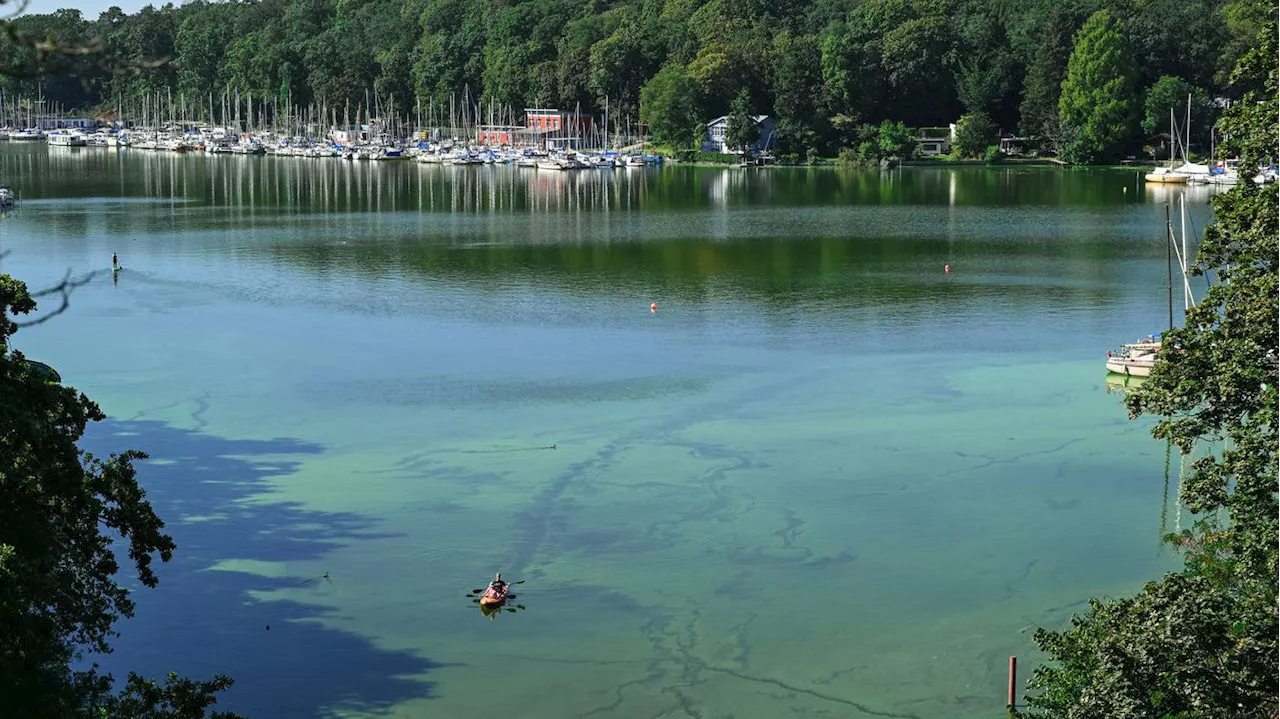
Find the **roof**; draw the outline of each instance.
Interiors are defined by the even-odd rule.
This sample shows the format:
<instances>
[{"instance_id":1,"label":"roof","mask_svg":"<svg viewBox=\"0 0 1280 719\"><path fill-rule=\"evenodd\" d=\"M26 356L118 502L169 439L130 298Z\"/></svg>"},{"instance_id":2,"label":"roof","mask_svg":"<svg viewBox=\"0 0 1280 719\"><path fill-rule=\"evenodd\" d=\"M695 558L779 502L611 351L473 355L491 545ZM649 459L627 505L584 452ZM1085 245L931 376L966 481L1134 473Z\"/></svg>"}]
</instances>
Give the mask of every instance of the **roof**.
<instances>
[{"instance_id":1,"label":"roof","mask_svg":"<svg viewBox=\"0 0 1280 719\"><path fill-rule=\"evenodd\" d=\"M723 115L707 122L707 127L727 122L729 115ZM758 125L769 119L769 115L757 115L752 116L754 123Z\"/></svg>"}]
</instances>

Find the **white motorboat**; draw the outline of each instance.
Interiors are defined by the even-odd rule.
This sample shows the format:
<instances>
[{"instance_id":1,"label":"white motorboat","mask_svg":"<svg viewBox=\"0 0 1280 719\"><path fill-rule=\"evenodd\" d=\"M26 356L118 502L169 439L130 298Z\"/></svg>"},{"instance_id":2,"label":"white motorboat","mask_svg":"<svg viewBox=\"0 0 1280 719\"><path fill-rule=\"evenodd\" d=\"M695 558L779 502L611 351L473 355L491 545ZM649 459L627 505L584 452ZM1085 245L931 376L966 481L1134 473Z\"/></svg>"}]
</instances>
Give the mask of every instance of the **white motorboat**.
<instances>
[{"instance_id":1,"label":"white motorboat","mask_svg":"<svg viewBox=\"0 0 1280 719\"><path fill-rule=\"evenodd\" d=\"M84 147L87 143L83 134L75 131L59 130L54 130L47 135L47 141L50 146L65 147Z\"/></svg>"}]
</instances>

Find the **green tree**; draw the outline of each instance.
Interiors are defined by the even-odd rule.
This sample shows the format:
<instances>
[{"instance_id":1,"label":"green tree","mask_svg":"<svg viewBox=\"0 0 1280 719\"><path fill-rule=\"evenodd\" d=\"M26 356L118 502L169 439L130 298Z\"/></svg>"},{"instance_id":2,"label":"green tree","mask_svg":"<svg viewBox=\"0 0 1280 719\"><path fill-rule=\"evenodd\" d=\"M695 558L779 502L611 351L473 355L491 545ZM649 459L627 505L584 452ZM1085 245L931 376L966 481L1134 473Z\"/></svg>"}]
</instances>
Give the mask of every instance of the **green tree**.
<instances>
[{"instance_id":1,"label":"green tree","mask_svg":"<svg viewBox=\"0 0 1280 719\"><path fill-rule=\"evenodd\" d=\"M779 145L787 152L798 153L806 152L810 148L826 147L830 131L825 112L821 105L823 90L821 68L821 52L818 37L810 35L795 35L785 30L775 36L773 49L774 61L774 75L773 82L775 98L773 113Z\"/></svg>"},{"instance_id":2,"label":"green tree","mask_svg":"<svg viewBox=\"0 0 1280 719\"><path fill-rule=\"evenodd\" d=\"M641 116L656 143L683 150L693 138L693 128L700 123L694 112L693 95L682 65L668 65L660 70L641 90Z\"/></svg>"},{"instance_id":3,"label":"green tree","mask_svg":"<svg viewBox=\"0 0 1280 719\"><path fill-rule=\"evenodd\" d=\"M1213 272L1217 280L1198 305L1187 312L1185 327L1168 331L1150 380L1127 399L1131 415L1159 415L1153 434L1189 454L1198 446L1218 449L1193 461L1179 498L1199 519L1189 528L1170 538L1185 556L1185 567L1145 586L1134 598L1091 602L1089 611L1073 618L1067 630L1037 632L1036 640L1052 662L1035 670L1027 700L1030 707L1048 717L1098 718L1124 716L1199 718L1273 717L1280 713L1275 687L1278 670L1277 611L1277 538L1278 404L1278 331L1280 259L1276 228L1280 215L1275 189L1246 182L1212 200L1216 221L1205 230L1194 273ZM1223 130L1241 138L1242 167L1252 167L1276 151L1277 111L1276 27L1261 31L1255 47L1237 66L1236 79L1253 87L1222 119Z\"/></svg>"},{"instance_id":4,"label":"green tree","mask_svg":"<svg viewBox=\"0 0 1280 719\"><path fill-rule=\"evenodd\" d=\"M821 43L822 67L828 105L834 113L860 117L869 122L896 119L915 125L949 121L956 110L953 66L955 45L946 3L932 0L868 0L855 6L844 21L834 23L825 30Z\"/></svg>"},{"instance_id":5,"label":"green tree","mask_svg":"<svg viewBox=\"0 0 1280 719\"><path fill-rule=\"evenodd\" d=\"M1228 92L1225 71L1275 10L1253 0L1143 0L1129 3L1095 0L820 0L803 3L786 0L525 0L516 3L481 0L259 0L229 4L200 1L146 7L130 16L114 7L94 21L71 9L1 21L13 35L0 34L0 87L7 96L42 97L68 109L121 105L132 118L144 104L168 115L167 97L204 107L231 88L269 114L283 86L295 112L312 114L364 104L366 91L406 115L415 104L473 117L478 103L512 112L524 106L558 105L598 115L607 101L611 118L636 118L640 90L666 65L682 65L694 95L695 113L701 120L725 114L739 89L749 90L753 109L774 115L780 141L793 153L851 147L850 133L835 130L837 115L874 127L887 118L913 126L946 124L963 112L983 111L1003 127L1019 126L1054 151L1060 143L1059 104L1074 32L1092 11L1105 6L1123 26L1136 83L1124 98L1141 104L1140 90L1165 75L1184 78L1213 97L1239 98L1240 86ZM109 73L104 69L175 57L179 64L144 73ZM30 70L68 70L44 81ZM80 53L102 45L106 55Z\"/></svg>"},{"instance_id":6,"label":"green tree","mask_svg":"<svg viewBox=\"0 0 1280 719\"><path fill-rule=\"evenodd\" d=\"M750 111L750 95L745 89L739 92L732 105L730 113L726 121L725 140L728 147L745 155L749 152L750 145L759 139L759 128L754 117Z\"/></svg>"},{"instance_id":7,"label":"green tree","mask_svg":"<svg viewBox=\"0 0 1280 719\"><path fill-rule=\"evenodd\" d=\"M207 94L222 91L226 78L222 75L223 62L227 47L233 40L231 19L227 6L219 4L201 4L181 22L175 42L178 67L178 89L193 100L202 103Z\"/></svg>"},{"instance_id":8,"label":"green tree","mask_svg":"<svg viewBox=\"0 0 1280 719\"><path fill-rule=\"evenodd\" d=\"M976 158L984 156L987 147L992 145L996 142L997 129L992 120L984 113L977 112L964 115L956 123L956 137L953 149L953 155L960 158Z\"/></svg>"},{"instance_id":9,"label":"green tree","mask_svg":"<svg viewBox=\"0 0 1280 719\"><path fill-rule=\"evenodd\" d=\"M1141 125L1143 132L1149 135L1159 132L1170 133L1170 110L1182 134L1186 134L1186 110L1190 99L1192 139L1197 139L1207 129L1211 111L1209 99L1204 90L1192 86L1178 77L1164 76L1146 90L1144 102L1144 112Z\"/></svg>"},{"instance_id":10,"label":"green tree","mask_svg":"<svg viewBox=\"0 0 1280 719\"><path fill-rule=\"evenodd\" d=\"M1038 41L1029 62L1019 109L1019 128L1023 134L1035 138L1035 145L1041 152L1059 152L1060 127L1059 122L1059 101L1071 51L1073 24L1068 11L1062 3L1056 3L1036 34Z\"/></svg>"},{"instance_id":11,"label":"green tree","mask_svg":"<svg viewBox=\"0 0 1280 719\"><path fill-rule=\"evenodd\" d=\"M1005 6L983 0L956 0L958 32L955 83L957 96L966 112L981 112L1012 125L1015 118L1009 99L1019 74L1014 55L1005 32Z\"/></svg>"},{"instance_id":12,"label":"green tree","mask_svg":"<svg viewBox=\"0 0 1280 719\"><path fill-rule=\"evenodd\" d=\"M1109 6L1123 24L1140 86L1148 86L1161 76L1169 75L1185 78L1193 85L1208 86L1220 65L1220 57L1228 40L1224 6L1229 4L1212 0L1144 0L1140 2L1113 3ZM1270 13L1275 14L1274 3Z\"/></svg>"},{"instance_id":13,"label":"green tree","mask_svg":"<svg viewBox=\"0 0 1280 719\"><path fill-rule=\"evenodd\" d=\"M913 157L916 148L915 135L903 122L884 120L879 127L879 140L878 147L881 158L895 158L901 160L907 160Z\"/></svg>"},{"instance_id":14,"label":"green tree","mask_svg":"<svg viewBox=\"0 0 1280 719\"><path fill-rule=\"evenodd\" d=\"M1060 122L1066 138L1063 149L1063 157L1072 163L1088 163L1115 157L1127 149L1136 134L1137 122L1134 65L1120 24L1107 10L1099 10L1092 15L1076 35L1059 103Z\"/></svg>"},{"instance_id":15,"label":"green tree","mask_svg":"<svg viewBox=\"0 0 1280 719\"><path fill-rule=\"evenodd\" d=\"M636 21L628 18L608 37L594 44L589 53L588 87L601 104L606 97L610 99L611 110L615 109L620 113L635 113L640 91L648 78L658 69L644 28Z\"/></svg>"},{"instance_id":16,"label":"green tree","mask_svg":"<svg viewBox=\"0 0 1280 719\"><path fill-rule=\"evenodd\" d=\"M115 582L118 568L114 544L132 561L139 581L148 588L159 582L151 566L155 557L168 562L175 547L135 477L133 463L147 455L131 450L99 460L76 446L89 423L105 418L98 406L76 390L52 381L10 346L9 339L22 325L15 318L35 311L36 302L22 282L0 274L0 412L0 500L5 505L0 530L0 716L18 718L86 717L92 715L196 719L214 702L213 693L231 684L224 676L206 684L173 678L162 687L132 677L123 695L111 695L111 678L92 669L72 669L87 654L107 652L115 620L133 615L134 605L127 590Z\"/></svg>"}]
</instances>

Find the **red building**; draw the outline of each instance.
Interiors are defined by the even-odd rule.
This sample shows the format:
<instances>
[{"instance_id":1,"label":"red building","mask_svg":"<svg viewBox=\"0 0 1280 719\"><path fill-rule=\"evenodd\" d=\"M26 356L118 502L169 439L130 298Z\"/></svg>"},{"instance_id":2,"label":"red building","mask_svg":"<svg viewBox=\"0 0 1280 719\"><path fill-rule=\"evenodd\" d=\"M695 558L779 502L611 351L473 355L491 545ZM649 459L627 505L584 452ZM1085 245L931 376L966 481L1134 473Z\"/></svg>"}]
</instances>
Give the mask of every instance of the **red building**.
<instances>
[{"instance_id":1,"label":"red building","mask_svg":"<svg viewBox=\"0 0 1280 719\"><path fill-rule=\"evenodd\" d=\"M578 136L592 132L594 128L594 119L591 115L561 111L557 109L535 108L526 108L526 129L542 134L560 134L564 136Z\"/></svg>"},{"instance_id":2,"label":"red building","mask_svg":"<svg viewBox=\"0 0 1280 719\"><path fill-rule=\"evenodd\" d=\"M477 128L477 143L492 146L514 146L518 144L523 144L522 132L526 129L521 126L482 125Z\"/></svg>"}]
</instances>

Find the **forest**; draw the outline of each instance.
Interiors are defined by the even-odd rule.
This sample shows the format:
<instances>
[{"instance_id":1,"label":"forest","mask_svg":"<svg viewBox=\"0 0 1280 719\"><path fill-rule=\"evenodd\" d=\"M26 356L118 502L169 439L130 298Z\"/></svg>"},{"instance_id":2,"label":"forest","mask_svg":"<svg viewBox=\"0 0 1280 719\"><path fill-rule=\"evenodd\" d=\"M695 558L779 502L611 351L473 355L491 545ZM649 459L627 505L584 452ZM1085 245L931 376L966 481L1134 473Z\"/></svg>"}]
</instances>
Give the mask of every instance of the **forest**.
<instances>
[{"instance_id":1,"label":"forest","mask_svg":"<svg viewBox=\"0 0 1280 719\"><path fill-rule=\"evenodd\" d=\"M595 114L609 108L610 123L633 127L639 118L654 141L671 148L691 147L702 123L736 109L774 117L777 149L803 157L832 156L845 149L875 154L886 127L945 127L961 119L977 154L1000 133L1030 137L1035 150L1079 162L1101 162L1138 154L1168 132L1171 107L1181 123L1191 96L1191 143L1207 153L1215 115L1251 88L1248 82L1231 82L1231 71L1264 26L1275 23L1275 0L248 0L145 7L133 15L114 7L93 19L69 9L18 17L12 25L27 36L66 45L101 42L119 63L58 73L14 72L0 80L6 98L36 99L71 112L137 107L149 96L215 113L232 93L272 114L284 107L327 107L326 118L376 102L409 117L417 108L459 106L506 108L515 120L524 107L555 107ZM11 42L0 45L10 68L35 67L57 56ZM157 70L119 72L121 64L171 60Z\"/></svg>"}]
</instances>

